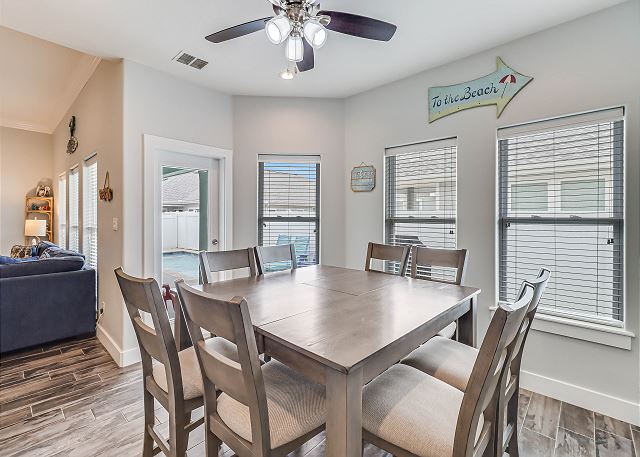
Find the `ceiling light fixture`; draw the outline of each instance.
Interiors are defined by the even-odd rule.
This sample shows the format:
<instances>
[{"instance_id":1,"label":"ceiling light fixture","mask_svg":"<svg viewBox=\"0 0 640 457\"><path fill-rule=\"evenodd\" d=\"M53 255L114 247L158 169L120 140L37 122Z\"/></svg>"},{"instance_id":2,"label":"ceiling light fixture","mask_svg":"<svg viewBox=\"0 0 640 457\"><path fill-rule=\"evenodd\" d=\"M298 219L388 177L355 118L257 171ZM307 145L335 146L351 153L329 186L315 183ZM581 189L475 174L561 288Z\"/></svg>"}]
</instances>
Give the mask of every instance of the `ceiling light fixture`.
<instances>
[{"instance_id":1,"label":"ceiling light fixture","mask_svg":"<svg viewBox=\"0 0 640 457\"><path fill-rule=\"evenodd\" d=\"M280 77L285 80L290 80L294 78L294 72L289 69L286 69L280 73Z\"/></svg>"},{"instance_id":2,"label":"ceiling light fixture","mask_svg":"<svg viewBox=\"0 0 640 457\"><path fill-rule=\"evenodd\" d=\"M278 45L284 42L292 31L292 26L290 20L284 15L278 15L271 19L266 23L265 30L269 40L274 44Z\"/></svg>"},{"instance_id":3,"label":"ceiling light fixture","mask_svg":"<svg viewBox=\"0 0 640 457\"><path fill-rule=\"evenodd\" d=\"M309 19L304 23L303 30L304 36L308 43L312 46L317 49L321 48L326 42L327 38L327 32L324 26L316 19Z\"/></svg>"},{"instance_id":4,"label":"ceiling light fixture","mask_svg":"<svg viewBox=\"0 0 640 457\"><path fill-rule=\"evenodd\" d=\"M303 41L301 36L296 33L290 35L285 46L285 55L288 60L294 62L299 62L303 60L304 50Z\"/></svg>"}]
</instances>

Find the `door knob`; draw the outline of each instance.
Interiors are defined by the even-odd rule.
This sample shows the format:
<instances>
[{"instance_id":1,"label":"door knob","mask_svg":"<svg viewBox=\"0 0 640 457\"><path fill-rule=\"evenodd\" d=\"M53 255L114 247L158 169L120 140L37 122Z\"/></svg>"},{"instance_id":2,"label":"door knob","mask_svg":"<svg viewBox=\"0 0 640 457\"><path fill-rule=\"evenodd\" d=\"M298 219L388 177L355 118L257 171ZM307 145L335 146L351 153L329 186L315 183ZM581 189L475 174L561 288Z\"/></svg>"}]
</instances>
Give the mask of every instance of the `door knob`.
<instances>
[{"instance_id":1,"label":"door knob","mask_svg":"<svg viewBox=\"0 0 640 457\"><path fill-rule=\"evenodd\" d=\"M213 239L211 242L211 244L215 246L218 245L219 241L217 239Z\"/></svg>"}]
</instances>

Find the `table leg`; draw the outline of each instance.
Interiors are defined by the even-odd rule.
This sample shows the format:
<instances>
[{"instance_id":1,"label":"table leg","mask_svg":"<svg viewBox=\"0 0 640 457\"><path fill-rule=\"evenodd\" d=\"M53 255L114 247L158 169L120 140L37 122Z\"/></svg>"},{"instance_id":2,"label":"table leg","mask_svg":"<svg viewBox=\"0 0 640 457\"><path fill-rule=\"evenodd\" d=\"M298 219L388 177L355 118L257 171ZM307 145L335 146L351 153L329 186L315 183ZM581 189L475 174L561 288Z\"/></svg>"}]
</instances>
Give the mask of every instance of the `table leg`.
<instances>
[{"instance_id":1,"label":"table leg","mask_svg":"<svg viewBox=\"0 0 640 457\"><path fill-rule=\"evenodd\" d=\"M327 422L326 426L327 440L326 457L362 457L362 392L363 372L361 368L348 373L343 373L330 369L326 371L327 407Z\"/></svg>"},{"instance_id":2,"label":"table leg","mask_svg":"<svg viewBox=\"0 0 640 457\"><path fill-rule=\"evenodd\" d=\"M175 315L174 328L174 337L178 352L192 346L192 343L184 317L177 293L173 293L174 315Z\"/></svg>"},{"instance_id":3,"label":"table leg","mask_svg":"<svg viewBox=\"0 0 640 457\"><path fill-rule=\"evenodd\" d=\"M473 347L476 347L477 309L477 297L475 295L469 299L470 307L469 311L459 318L458 323L458 341Z\"/></svg>"}]
</instances>

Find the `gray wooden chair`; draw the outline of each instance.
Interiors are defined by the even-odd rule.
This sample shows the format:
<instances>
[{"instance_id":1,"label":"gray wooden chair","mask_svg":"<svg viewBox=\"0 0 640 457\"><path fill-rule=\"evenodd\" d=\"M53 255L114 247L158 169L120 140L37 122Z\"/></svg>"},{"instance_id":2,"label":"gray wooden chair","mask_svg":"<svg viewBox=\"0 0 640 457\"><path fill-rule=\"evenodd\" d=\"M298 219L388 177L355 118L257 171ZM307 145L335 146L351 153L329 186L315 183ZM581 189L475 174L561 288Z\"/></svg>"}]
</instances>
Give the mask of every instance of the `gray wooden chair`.
<instances>
[{"instance_id":1,"label":"gray wooden chair","mask_svg":"<svg viewBox=\"0 0 640 457\"><path fill-rule=\"evenodd\" d=\"M372 269L372 259L397 263L398 267L397 272L393 273L402 276L406 275L410 250L410 246L394 246L369 242L365 264L365 271L374 271L390 273L387 271Z\"/></svg>"},{"instance_id":2,"label":"gray wooden chair","mask_svg":"<svg viewBox=\"0 0 640 457\"><path fill-rule=\"evenodd\" d=\"M214 282L214 273L225 271L247 268L250 276L256 276L256 265L254 249L251 248L235 250L212 252L203 251L199 253L200 265L200 273L203 281L206 285Z\"/></svg>"},{"instance_id":3,"label":"gray wooden chair","mask_svg":"<svg viewBox=\"0 0 640 457\"><path fill-rule=\"evenodd\" d=\"M510 306L502 305L496 310L473 367L467 390L463 392L440 380L410 366L399 364L391 368L367 385L363 391L363 439L399 457L419 456L424 457L466 457L495 456L495 444L499 386L508 371L507 362L516 349L517 337L527 310L533 298L533 287L524 284L520 299Z\"/></svg>"},{"instance_id":4,"label":"gray wooden chair","mask_svg":"<svg viewBox=\"0 0 640 457\"><path fill-rule=\"evenodd\" d=\"M143 457L149 457L161 452L170 457L184 457L186 453L189 433L203 423L203 418L191 422L191 412L203 405L203 384L195 352L192 348L178 352L171 329L167 312L158 283L153 278L141 279L128 275L119 267L115 273L138 340L142 362L144 401L144 426ZM168 442L155 431L154 398L169 412L169 438ZM145 323L140 311L149 312L153 321L153 328ZM153 365L154 360L161 363Z\"/></svg>"},{"instance_id":5,"label":"gray wooden chair","mask_svg":"<svg viewBox=\"0 0 640 457\"><path fill-rule=\"evenodd\" d=\"M229 301L216 300L178 280L176 284L189 330L195 347L204 382L206 439L206 456L211 457L218 456L219 447L223 441L240 457L285 456L322 431L326 420L325 387L311 381L277 361L272 361L262 365L259 360L257 346L246 300L240 297L235 297ZM235 345L238 363L221 352L202 337L202 328Z\"/></svg>"},{"instance_id":6,"label":"gray wooden chair","mask_svg":"<svg viewBox=\"0 0 640 457\"><path fill-rule=\"evenodd\" d=\"M297 258L294 244L287 245L265 246L256 246L255 250L257 261L258 274L263 274L267 271L269 264L281 263L290 262L290 268L288 263L287 263L287 267L281 269L295 269L298 267L297 262Z\"/></svg>"},{"instance_id":7,"label":"gray wooden chair","mask_svg":"<svg viewBox=\"0 0 640 457\"><path fill-rule=\"evenodd\" d=\"M463 281L468 257L466 249L440 249L425 247L411 246L411 277L414 278L460 285ZM447 338L454 338L456 331L457 325L454 321L437 334ZM447 273L453 273L453 279L447 279Z\"/></svg>"},{"instance_id":8,"label":"gray wooden chair","mask_svg":"<svg viewBox=\"0 0 640 457\"><path fill-rule=\"evenodd\" d=\"M525 342L539 303L550 276L550 271L541 268L536 280L524 282L534 288L533 297L526 314L516 342L516 346L508 363L508 373L499 392L498 426L496 429L498 433L496 440L497 455L502 456L506 450L512 457L519 456L517 439L518 399L521 361ZM435 337L419 348L401 362L435 377L464 392L469 385L474 365L479 355L479 350L451 340L447 338Z\"/></svg>"}]
</instances>

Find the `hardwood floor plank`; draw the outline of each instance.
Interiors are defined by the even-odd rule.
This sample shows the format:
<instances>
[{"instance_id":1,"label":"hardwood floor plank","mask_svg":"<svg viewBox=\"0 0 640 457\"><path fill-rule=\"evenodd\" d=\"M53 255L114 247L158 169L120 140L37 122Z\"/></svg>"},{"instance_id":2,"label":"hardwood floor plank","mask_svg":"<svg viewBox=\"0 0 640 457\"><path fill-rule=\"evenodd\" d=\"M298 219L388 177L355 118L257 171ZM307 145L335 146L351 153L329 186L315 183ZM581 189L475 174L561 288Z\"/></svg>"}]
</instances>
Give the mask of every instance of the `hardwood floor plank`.
<instances>
[{"instance_id":1,"label":"hardwood floor plank","mask_svg":"<svg viewBox=\"0 0 640 457\"><path fill-rule=\"evenodd\" d=\"M585 436L591 439L595 439L594 434L594 413L585 409L568 403L562 402L560 415L559 426L563 428Z\"/></svg>"},{"instance_id":2,"label":"hardwood floor plank","mask_svg":"<svg viewBox=\"0 0 640 457\"><path fill-rule=\"evenodd\" d=\"M631 426L627 423L620 420L616 419L597 413L595 413L595 428L600 430L620 436L630 440L632 439L631 432Z\"/></svg>"},{"instance_id":3,"label":"hardwood floor plank","mask_svg":"<svg viewBox=\"0 0 640 457\"><path fill-rule=\"evenodd\" d=\"M24 371L27 369L39 366L38 363L49 363L58 357L63 358L62 353L59 349L49 349L47 350L31 354L24 357L4 359L0 360L0 373L5 374L11 373L15 371Z\"/></svg>"},{"instance_id":4,"label":"hardwood floor plank","mask_svg":"<svg viewBox=\"0 0 640 457\"><path fill-rule=\"evenodd\" d=\"M519 428L521 428L525 418L531 399L532 393L528 391L522 390L519 395L518 410L518 418Z\"/></svg>"},{"instance_id":5,"label":"hardwood floor plank","mask_svg":"<svg viewBox=\"0 0 640 457\"><path fill-rule=\"evenodd\" d=\"M66 367L71 367L87 359L82 349L74 349L68 352L61 353L61 355L49 363L45 364L41 364L24 370L24 374L25 378L34 377L41 374L52 373L59 373L62 375L69 373L61 370Z\"/></svg>"},{"instance_id":6,"label":"hardwood floor plank","mask_svg":"<svg viewBox=\"0 0 640 457\"><path fill-rule=\"evenodd\" d=\"M24 407L22 408L5 412L0 412L0 429L10 426L16 423L26 419L32 416L30 407Z\"/></svg>"},{"instance_id":7,"label":"hardwood floor plank","mask_svg":"<svg viewBox=\"0 0 640 457\"><path fill-rule=\"evenodd\" d=\"M523 427L555 440L557 432L560 409L561 402L557 400L547 397L537 393L533 393L531 399L524 422Z\"/></svg>"},{"instance_id":8,"label":"hardwood floor plank","mask_svg":"<svg viewBox=\"0 0 640 457\"><path fill-rule=\"evenodd\" d=\"M596 455L598 457L634 457L635 454L632 441L621 436L598 429L597 428L595 433Z\"/></svg>"},{"instance_id":9,"label":"hardwood floor plank","mask_svg":"<svg viewBox=\"0 0 640 457\"><path fill-rule=\"evenodd\" d=\"M25 357L44 352L42 347L37 347L24 350L13 352L12 353L0 356L0 368L3 363L11 360L25 358Z\"/></svg>"},{"instance_id":10,"label":"hardwood floor plank","mask_svg":"<svg viewBox=\"0 0 640 457\"><path fill-rule=\"evenodd\" d=\"M43 395L44 399L35 403L31 406L33 414L39 414L48 410L57 408L61 408L79 398L83 398L86 394L86 392L94 391L100 388L101 382L98 375L87 378L85 378L64 386L56 390L56 395L52 397Z\"/></svg>"},{"instance_id":11,"label":"hardwood floor plank","mask_svg":"<svg viewBox=\"0 0 640 457\"><path fill-rule=\"evenodd\" d=\"M44 374L37 377L28 379L23 382L17 383L7 387L0 389L0 410L3 410L2 405L14 401L22 399L26 399L26 404L31 404L28 399L31 396L37 395L47 391L76 381L75 377L71 374L55 379L51 379L48 375Z\"/></svg>"},{"instance_id":12,"label":"hardwood floor plank","mask_svg":"<svg viewBox=\"0 0 640 457\"><path fill-rule=\"evenodd\" d=\"M0 374L0 388L4 388L5 386L9 386L24 380L24 376L23 372L19 371L14 373L4 374Z\"/></svg>"},{"instance_id":13,"label":"hardwood floor plank","mask_svg":"<svg viewBox=\"0 0 640 457\"><path fill-rule=\"evenodd\" d=\"M12 439L26 433L33 433L38 431L42 428L64 420L64 416L61 410L53 410L38 416L33 416L4 428L0 429L0 446L5 441Z\"/></svg>"},{"instance_id":14,"label":"hardwood floor plank","mask_svg":"<svg viewBox=\"0 0 640 457\"><path fill-rule=\"evenodd\" d=\"M573 431L559 428L556 442L555 457L595 457L596 453L594 440L582 434L577 433Z\"/></svg>"},{"instance_id":15,"label":"hardwood floor plank","mask_svg":"<svg viewBox=\"0 0 640 457\"><path fill-rule=\"evenodd\" d=\"M640 429L636 428L632 425L632 441L634 446L636 457L640 457Z\"/></svg>"}]
</instances>

